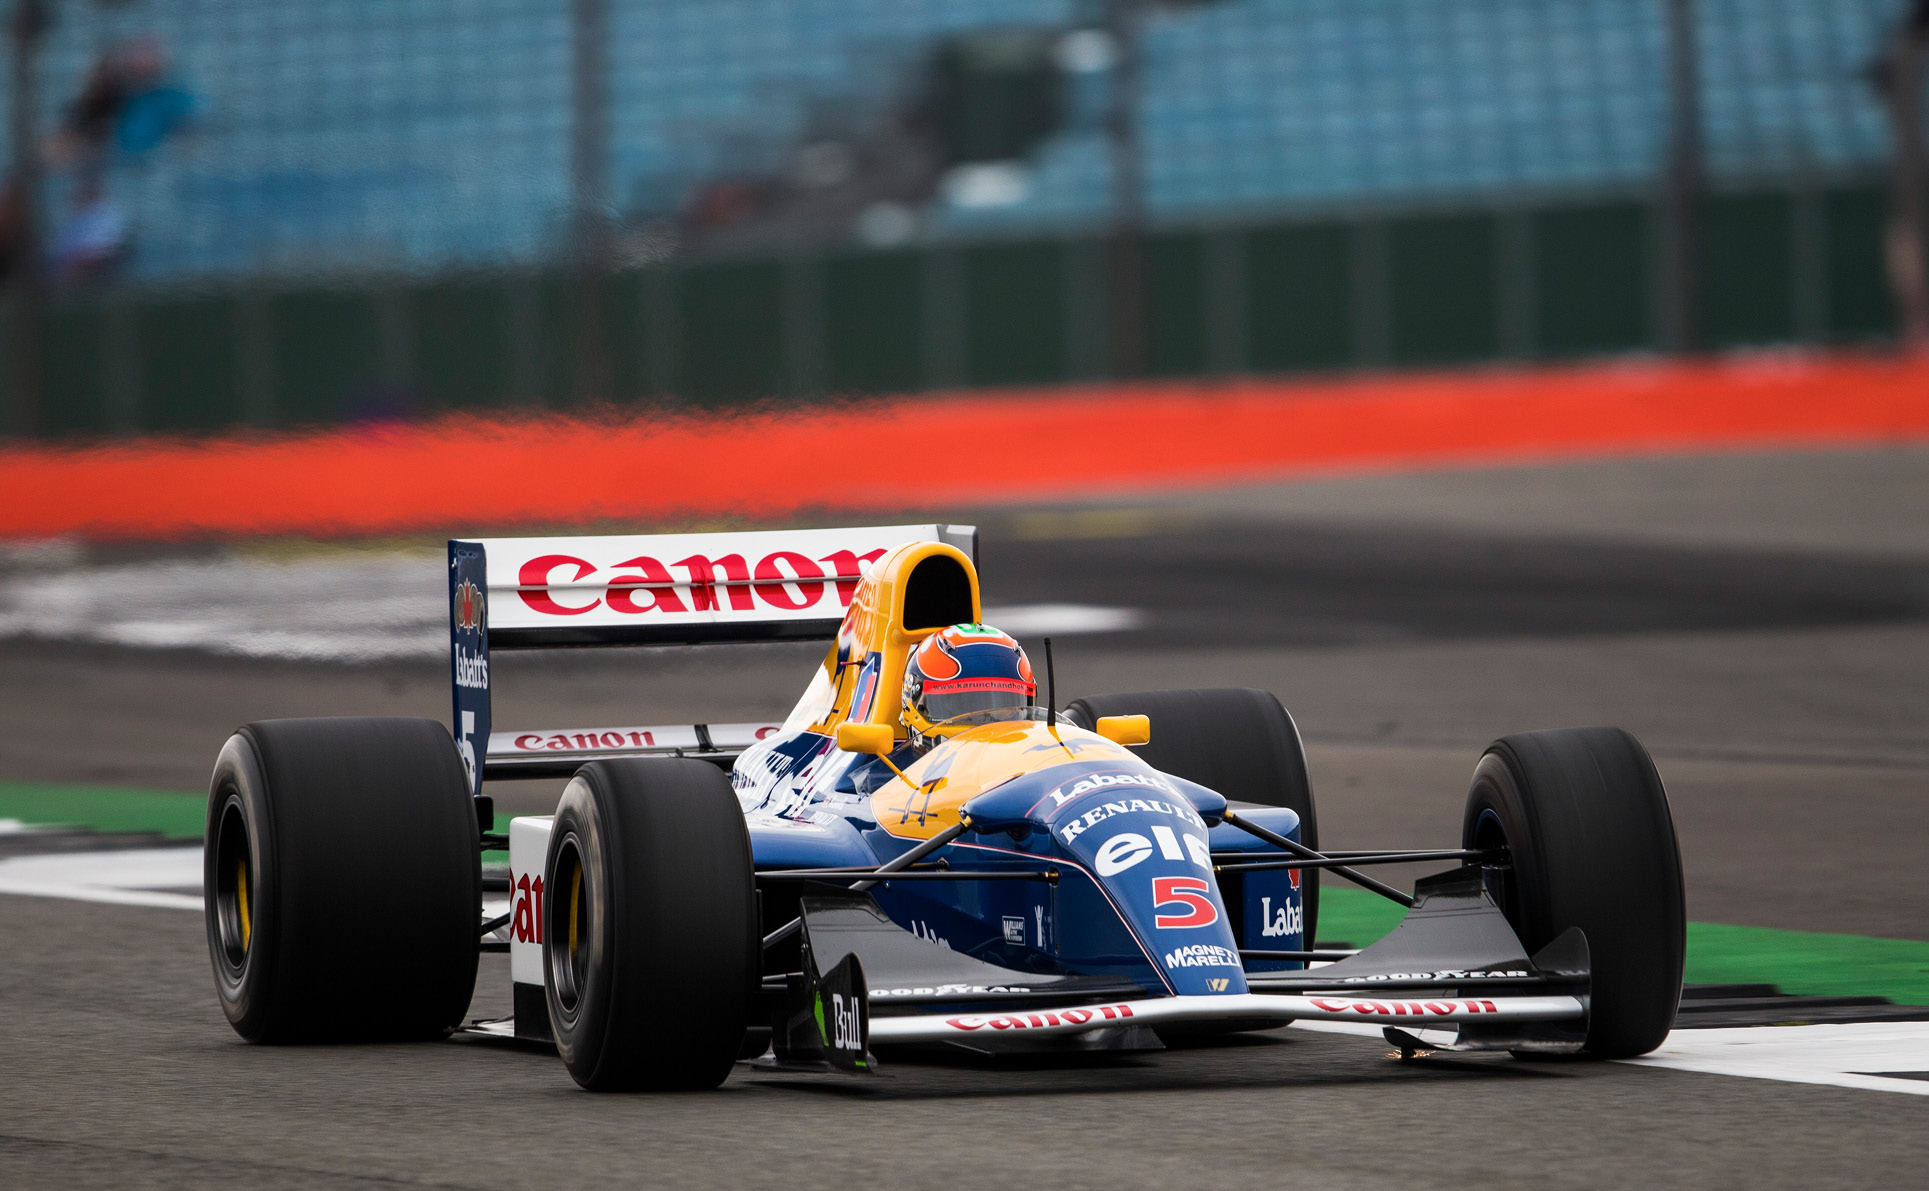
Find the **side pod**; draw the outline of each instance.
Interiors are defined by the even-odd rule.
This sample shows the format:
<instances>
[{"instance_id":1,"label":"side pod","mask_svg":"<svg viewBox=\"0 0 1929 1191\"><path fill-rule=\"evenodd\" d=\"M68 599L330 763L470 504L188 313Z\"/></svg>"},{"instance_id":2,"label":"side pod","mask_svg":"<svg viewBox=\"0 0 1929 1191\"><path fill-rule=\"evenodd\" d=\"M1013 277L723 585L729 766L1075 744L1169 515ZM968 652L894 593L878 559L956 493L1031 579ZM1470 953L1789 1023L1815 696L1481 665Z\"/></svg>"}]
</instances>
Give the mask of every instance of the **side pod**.
<instances>
[{"instance_id":1,"label":"side pod","mask_svg":"<svg viewBox=\"0 0 1929 1191\"><path fill-rule=\"evenodd\" d=\"M509 829L511 920L509 929L513 994L513 1036L522 1041L553 1042L545 992L545 968L543 956L544 904L547 891L544 886L544 869L553 816L513 817Z\"/></svg>"}]
</instances>

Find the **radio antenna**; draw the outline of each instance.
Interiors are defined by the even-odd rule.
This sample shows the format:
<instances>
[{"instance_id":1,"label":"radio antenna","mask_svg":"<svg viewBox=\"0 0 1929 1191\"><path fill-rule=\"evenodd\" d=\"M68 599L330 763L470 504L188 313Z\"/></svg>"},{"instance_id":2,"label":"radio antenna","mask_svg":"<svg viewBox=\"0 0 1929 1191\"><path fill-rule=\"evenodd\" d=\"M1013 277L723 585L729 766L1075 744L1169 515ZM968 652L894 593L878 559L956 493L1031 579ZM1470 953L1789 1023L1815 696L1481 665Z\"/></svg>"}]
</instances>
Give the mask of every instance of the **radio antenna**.
<instances>
[{"instance_id":1,"label":"radio antenna","mask_svg":"<svg viewBox=\"0 0 1929 1191\"><path fill-rule=\"evenodd\" d=\"M1047 678L1048 723L1055 730L1056 724L1055 676L1051 637L1043 637Z\"/></svg>"}]
</instances>

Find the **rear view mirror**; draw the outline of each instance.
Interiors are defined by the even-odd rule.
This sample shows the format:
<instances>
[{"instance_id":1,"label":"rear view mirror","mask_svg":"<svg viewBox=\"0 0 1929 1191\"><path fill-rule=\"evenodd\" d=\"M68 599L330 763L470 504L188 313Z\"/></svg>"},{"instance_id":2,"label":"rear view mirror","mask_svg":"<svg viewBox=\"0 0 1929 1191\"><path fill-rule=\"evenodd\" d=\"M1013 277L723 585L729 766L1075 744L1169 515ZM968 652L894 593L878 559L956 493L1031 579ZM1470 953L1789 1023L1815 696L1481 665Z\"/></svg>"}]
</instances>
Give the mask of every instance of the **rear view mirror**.
<instances>
[{"instance_id":1,"label":"rear view mirror","mask_svg":"<svg viewBox=\"0 0 1929 1191\"><path fill-rule=\"evenodd\" d=\"M893 730L887 725L852 722L845 722L838 726L835 733L835 741L838 748L850 752L882 756L891 752L895 742Z\"/></svg>"},{"instance_id":2,"label":"rear view mirror","mask_svg":"<svg viewBox=\"0 0 1929 1191\"><path fill-rule=\"evenodd\" d=\"M1094 729L1097 734L1117 744L1128 746L1148 744L1150 737L1149 717L1144 715L1101 716L1097 721Z\"/></svg>"}]
</instances>

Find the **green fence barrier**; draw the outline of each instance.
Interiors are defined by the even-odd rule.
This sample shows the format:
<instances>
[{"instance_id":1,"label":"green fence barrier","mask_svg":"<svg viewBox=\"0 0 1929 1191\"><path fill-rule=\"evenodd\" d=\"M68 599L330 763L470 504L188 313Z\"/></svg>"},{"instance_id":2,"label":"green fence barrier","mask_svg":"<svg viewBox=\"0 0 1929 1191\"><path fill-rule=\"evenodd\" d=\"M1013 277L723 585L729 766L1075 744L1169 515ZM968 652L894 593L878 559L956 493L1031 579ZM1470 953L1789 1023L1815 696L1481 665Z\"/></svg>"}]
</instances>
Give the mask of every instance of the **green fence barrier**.
<instances>
[{"instance_id":1,"label":"green fence barrier","mask_svg":"<svg viewBox=\"0 0 1929 1191\"><path fill-rule=\"evenodd\" d=\"M713 408L748 402L1101 379L1114 373L1113 247L1089 233L882 251L843 249L765 259L690 261L620 271L603 281L608 385L577 378L579 281L567 272L483 273L286 289L64 298L49 311L44 432L53 437L210 430L234 425L303 426L461 410L569 408L586 399L622 406L645 400ZM1375 213L1154 231L1142 239L1145 368L1154 377L1455 365L1502 359L1567 359L1661 348L1661 211L1654 200L1619 198L1429 212ZM1889 337L1892 320L1882 261L1885 197L1877 183L1715 194L1702 204L1703 326L1709 347L1852 343Z\"/></svg>"}]
</instances>

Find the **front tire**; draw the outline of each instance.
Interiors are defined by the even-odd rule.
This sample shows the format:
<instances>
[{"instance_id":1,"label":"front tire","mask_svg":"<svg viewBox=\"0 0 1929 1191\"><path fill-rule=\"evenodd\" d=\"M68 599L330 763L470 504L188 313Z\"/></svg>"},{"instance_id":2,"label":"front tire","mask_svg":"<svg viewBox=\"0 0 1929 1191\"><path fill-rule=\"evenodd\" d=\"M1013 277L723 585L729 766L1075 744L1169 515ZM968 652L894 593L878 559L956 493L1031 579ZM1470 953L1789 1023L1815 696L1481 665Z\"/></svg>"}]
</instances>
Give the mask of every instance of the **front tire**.
<instances>
[{"instance_id":1,"label":"front tire","mask_svg":"<svg viewBox=\"0 0 1929 1191\"><path fill-rule=\"evenodd\" d=\"M427 719L341 718L264 721L244 726L225 743L212 774L204 850L205 926L222 1010L241 1038L264 1043L440 1037L459 1025L474 992L481 896L479 829L464 770L446 728Z\"/></svg>"},{"instance_id":2,"label":"front tire","mask_svg":"<svg viewBox=\"0 0 1929 1191\"><path fill-rule=\"evenodd\" d=\"M689 759L627 759L588 763L572 778L559 803L547 853L544 951L546 995L553 1035L570 1074L581 1087L596 1091L706 1089L723 1083L744 1042L761 959L751 854L746 823L727 778L713 764Z\"/></svg>"},{"instance_id":3,"label":"front tire","mask_svg":"<svg viewBox=\"0 0 1929 1191\"><path fill-rule=\"evenodd\" d=\"M1585 1055L1602 1059L1630 1058L1657 1048L1671 1029L1679 1003L1685 956L1685 914L1681 863L1665 791L1648 753L1633 736L1616 727L1529 732L1502 738L1489 747L1476 768L1463 819L1463 848L1508 847L1513 863L1499 878L1496 897L1530 955L1572 926L1586 935L1592 967L1592 992Z\"/></svg>"}]
</instances>

